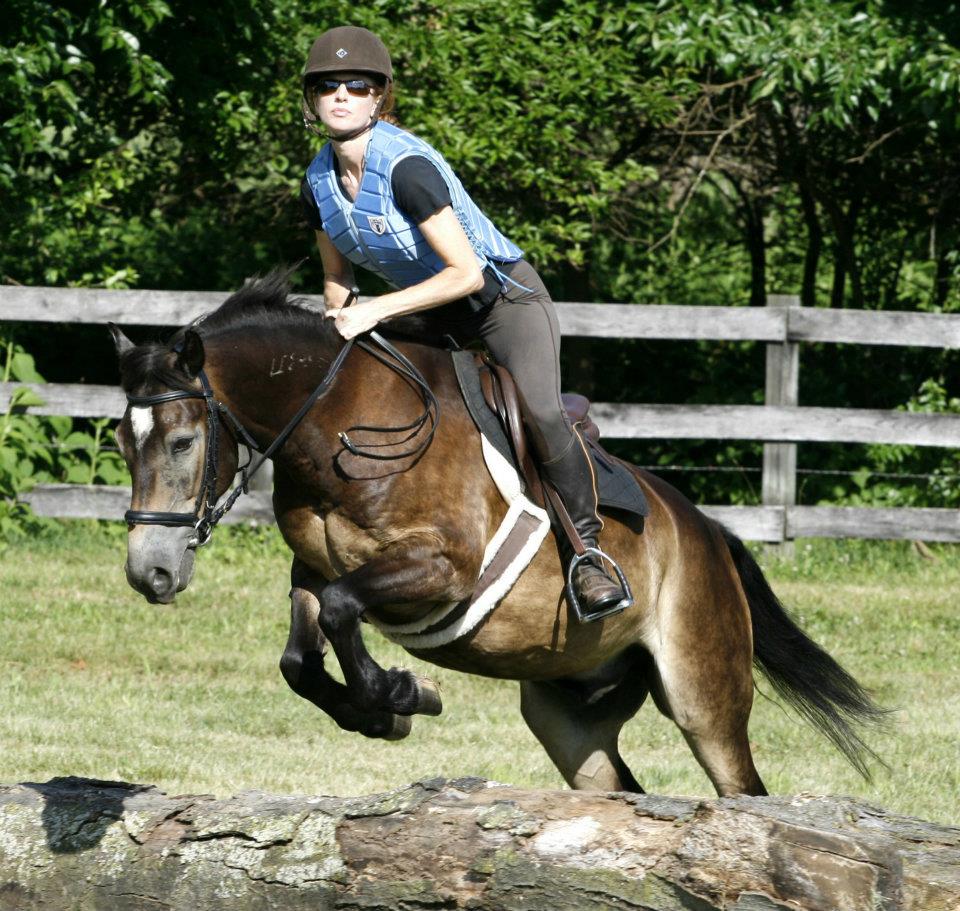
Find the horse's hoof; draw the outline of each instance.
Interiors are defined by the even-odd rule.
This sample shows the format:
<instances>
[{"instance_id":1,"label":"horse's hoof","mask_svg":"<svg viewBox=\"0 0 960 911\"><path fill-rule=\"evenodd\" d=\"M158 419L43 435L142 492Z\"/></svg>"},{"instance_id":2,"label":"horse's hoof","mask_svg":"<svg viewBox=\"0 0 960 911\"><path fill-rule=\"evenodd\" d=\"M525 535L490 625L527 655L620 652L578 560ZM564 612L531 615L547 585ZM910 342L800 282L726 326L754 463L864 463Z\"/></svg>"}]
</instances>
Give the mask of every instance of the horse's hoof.
<instances>
[{"instance_id":1,"label":"horse's hoof","mask_svg":"<svg viewBox=\"0 0 960 911\"><path fill-rule=\"evenodd\" d=\"M376 712L361 719L357 726L353 728L367 738L394 741L403 739L409 735L412 729L413 718L385 712Z\"/></svg>"},{"instance_id":2,"label":"horse's hoof","mask_svg":"<svg viewBox=\"0 0 960 911\"><path fill-rule=\"evenodd\" d=\"M411 733L413 721L412 716L392 715L392 725L381 735L383 739L389 741L398 741L404 739Z\"/></svg>"},{"instance_id":3,"label":"horse's hoof","mask_svg":"<svg viewBox=\"0 0 960 911\"><path fill-rule=\"evenodd\" d=\"M442 713L442 702L438 684L429 678L423 677L417 677L418 703L415 713L425 715L436 716Z\"/></svg>"}]
</instances>

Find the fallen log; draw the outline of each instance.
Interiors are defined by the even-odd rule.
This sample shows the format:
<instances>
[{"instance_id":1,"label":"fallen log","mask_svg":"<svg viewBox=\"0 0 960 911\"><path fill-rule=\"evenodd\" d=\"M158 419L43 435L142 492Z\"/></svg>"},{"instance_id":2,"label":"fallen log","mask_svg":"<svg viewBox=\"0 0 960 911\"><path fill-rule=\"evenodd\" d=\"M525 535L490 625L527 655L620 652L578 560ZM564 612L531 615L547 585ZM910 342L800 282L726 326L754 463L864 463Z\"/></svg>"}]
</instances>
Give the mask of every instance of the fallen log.
<instances>
[{"instance_id":1,"label":"fallen log","mask_svg":"<svg viewBox=\"0 0 960 911\"><path fill-rule=\"evenodd\" d=\"M362 909L551 909L653 909L657 911L902 911L956 911L960 906L960 830L891 814L850 799L812 796L703 800L589 792L519 790L478 779L426 780L387 794L353 798L274 796L251 791L228 799L194 795L168 796L152 787L72 778L0 787L0 910L75 909L216 911Z\"/></svg>"}]
</instances>

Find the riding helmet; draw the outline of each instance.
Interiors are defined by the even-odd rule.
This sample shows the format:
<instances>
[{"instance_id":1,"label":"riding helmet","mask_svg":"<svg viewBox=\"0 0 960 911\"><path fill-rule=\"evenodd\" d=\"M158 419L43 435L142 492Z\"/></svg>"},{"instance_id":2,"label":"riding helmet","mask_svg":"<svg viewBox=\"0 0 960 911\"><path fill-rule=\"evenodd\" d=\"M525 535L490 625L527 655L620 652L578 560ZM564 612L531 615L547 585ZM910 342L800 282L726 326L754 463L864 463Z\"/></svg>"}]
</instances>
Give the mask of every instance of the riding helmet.
<instances>
[{"instance_id":1,"label":"riding helmet","mask_svg":"<svg viewBox=\"0 0 960 911\"><path fill-rule=\"evenodd\" d=\"M389 51L379 37L365 28L352 26L341 26L326 31L314 43L309 52L303 75L304 83L311 75L340 71L351 71L368 73L380 76L388 82L392 82L392 65Z\"/></svg>"}]
</instances>

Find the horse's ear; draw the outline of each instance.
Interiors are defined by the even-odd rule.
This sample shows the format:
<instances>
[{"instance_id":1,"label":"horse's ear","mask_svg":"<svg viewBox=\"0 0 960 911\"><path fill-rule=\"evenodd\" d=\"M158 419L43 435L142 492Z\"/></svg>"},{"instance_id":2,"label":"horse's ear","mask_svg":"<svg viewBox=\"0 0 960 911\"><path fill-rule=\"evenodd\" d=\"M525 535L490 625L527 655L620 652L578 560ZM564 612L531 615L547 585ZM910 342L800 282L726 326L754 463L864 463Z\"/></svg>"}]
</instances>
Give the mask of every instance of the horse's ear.
<instances>
[{"instance_id":1,"label":"horse's ear","mask_svg":"<svg viewBox=\"0 0 960 911\"><path fill-rule=\"evenodd\" d=\"M118 357L135 347L134 343L128 338L116 324L109 322L108 324L109 330L112 336Z\"/></svg>"},{"instance_id":2,"label":"horse's ear","mask_svg":"<svg viewBox=\"0 0 960 911\"><path fill-rule=\"evenodd\" d=\"M187 329L184 333L177 360L177 366L191 378L197 377L203 367L205 359L205 353L202 339L198 333L191 329Z\"/></svg>"}]
</instances>

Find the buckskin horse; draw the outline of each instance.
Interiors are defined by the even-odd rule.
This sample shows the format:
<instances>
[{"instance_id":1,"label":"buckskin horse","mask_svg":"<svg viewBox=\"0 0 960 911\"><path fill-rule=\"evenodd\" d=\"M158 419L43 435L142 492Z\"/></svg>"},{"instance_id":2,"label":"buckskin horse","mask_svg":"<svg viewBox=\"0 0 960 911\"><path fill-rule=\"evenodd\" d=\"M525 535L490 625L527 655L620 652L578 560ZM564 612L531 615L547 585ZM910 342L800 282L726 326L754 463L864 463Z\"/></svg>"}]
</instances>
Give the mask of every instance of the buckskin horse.
<instances>
[{"instance_id":1,"label":"buckskin horse","mask_svg":"<svg viewBox=\"0 0 960 911\"><path fill-rule=\"evenodd\" d=\"M112 326L129 404L116 434L133 479L126 570L129 583L153 602L171 602L192 577L194 552L219 517L214 505L227 491L238 469L241 442L274 458L274 516L293 554L290 633L279 667L290 688L331 716L340 727L372 737L398 739L409 734L412 714L439 715L442 704L435 684L406 670L380 668L363 645L361 620L412 627L439 605L466 602L477 582L485 549L508 508L485 466L480 437L465 407L447 350L410 341L396 341L397 348L433 391L425 394L398 361L369 345L348 347L329 320L289 299L285 276L274 272L243 287L196 325L179 330L169 342L135 345ZM883 714L857 682L791 621L743 543L661 479L630 466L650 505L643 533L608 514L600 544L621 566L632 584L635 606L593 624L579 624L567 608L555 540L549 535L496 609L467 634L440 646L408 649L428 662L464 672L520 681L522 716L571 788L642 791L618 752L618 733L651 693L657 708L677 725L720 795L767 793L753 762L747 731L754 687L752 664L764 672L777 692L835 744L864 776L871 752L857 730ZM323 667L330 643L346 682L337 682ZM443 417L426 420L432 395ZM366 449L351 441L344 429L365 439Z\"/></svg>"}]
</instances>

